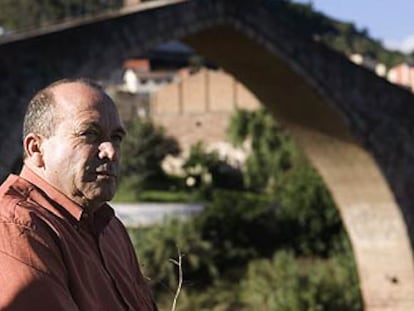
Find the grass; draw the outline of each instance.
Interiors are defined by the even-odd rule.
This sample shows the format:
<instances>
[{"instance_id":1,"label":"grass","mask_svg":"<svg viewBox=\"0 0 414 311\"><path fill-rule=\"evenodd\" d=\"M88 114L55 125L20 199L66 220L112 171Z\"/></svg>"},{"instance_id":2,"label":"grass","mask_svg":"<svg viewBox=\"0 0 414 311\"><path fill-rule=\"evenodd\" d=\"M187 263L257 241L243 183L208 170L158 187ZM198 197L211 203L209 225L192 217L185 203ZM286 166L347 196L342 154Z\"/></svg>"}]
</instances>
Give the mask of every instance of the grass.
<instances>
[{"instance_id":1,"label":"grass","mask_svg":"<svg viewBox=\"0 0 414 311\"><path fill-rule=\"evenodd\" d=\"M151 190L135 191L120 188L115 196L112 201L115 202L129 203L140 202L181 202L185 203L197 201L198 196L196 192L184 191Z\"/></svg>"}]
</instances>

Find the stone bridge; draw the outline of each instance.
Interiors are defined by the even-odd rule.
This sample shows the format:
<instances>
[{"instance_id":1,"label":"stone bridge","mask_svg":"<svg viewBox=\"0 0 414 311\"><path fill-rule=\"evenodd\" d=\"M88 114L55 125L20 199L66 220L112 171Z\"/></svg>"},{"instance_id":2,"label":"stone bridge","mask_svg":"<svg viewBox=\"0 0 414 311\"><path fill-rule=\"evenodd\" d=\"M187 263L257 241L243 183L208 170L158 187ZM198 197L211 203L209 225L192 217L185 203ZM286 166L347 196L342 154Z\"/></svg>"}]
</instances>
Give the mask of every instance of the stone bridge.
<instances>
[{"instance_id":1,"label":"stone bridge","mask_svg":"<svg viewBox=\"0 0 414 311\"><path fill-rule=\"evenodd\" d=\"M0 45L0 177L4 178L9 171L17 168L21 160L20 136L23 111L29 97L38 89L53 80L64 77L86 76L101 79L120 66L124 58L134 56L171 39L180 39L192 46L201 54L229 72L246 85L274 114L277 119L285 124L323 177L336 202L352 243L360 280L365 310L414 311L414 270L412 248L414 237L414 147L413 142L414 98L410 92L394 86L370 72L349 62L344 56L331 50L312 39L292 32L286 22L272 15L268 7L270 1L227 0L165 0L149 2L142 6L58 26L28 34L7 38Z\"/></svg>"}]
</instances>

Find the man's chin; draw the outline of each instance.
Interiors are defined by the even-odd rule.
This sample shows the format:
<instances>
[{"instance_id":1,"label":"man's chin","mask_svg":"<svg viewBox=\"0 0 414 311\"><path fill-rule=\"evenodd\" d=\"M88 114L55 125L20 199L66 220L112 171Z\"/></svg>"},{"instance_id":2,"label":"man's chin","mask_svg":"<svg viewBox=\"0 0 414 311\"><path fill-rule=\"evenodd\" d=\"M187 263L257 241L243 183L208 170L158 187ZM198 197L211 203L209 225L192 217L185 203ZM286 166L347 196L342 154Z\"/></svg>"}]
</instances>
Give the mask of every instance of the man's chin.
<instances>
[{"instance_id":1,"label":"man's chin","mask_svg":"<svg viewBox=\"0 0 414 311\"><path fill-rule=\"evenodd\" d=\"M116 190L116 186L114 185L108 185L105 187L106 186L101 186L96 188L92 191L88 197L90 202L94 202L95 204L93 205L102 205L107 202L112 200L115 194Z\"/></svg>"}]
</instances>

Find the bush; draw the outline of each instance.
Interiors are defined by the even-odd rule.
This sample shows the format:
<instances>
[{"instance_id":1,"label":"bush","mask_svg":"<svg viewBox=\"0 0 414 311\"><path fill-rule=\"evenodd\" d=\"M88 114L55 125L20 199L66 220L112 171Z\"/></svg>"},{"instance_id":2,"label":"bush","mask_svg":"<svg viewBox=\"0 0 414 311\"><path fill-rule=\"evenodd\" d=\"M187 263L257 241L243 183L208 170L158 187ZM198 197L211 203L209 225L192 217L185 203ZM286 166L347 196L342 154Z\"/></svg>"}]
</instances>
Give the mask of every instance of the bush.
<instances>
[{"instance_id":1,"label":"bush","mask_svg":"<svg viewBox=\"0 0 414 311\"><path fill-rule=\"evenodd\" d=\"M292 253L282 251L275 254L273 260L257 260L250 263L245 278L242 282L241 289L241 300L249 310L284 311L296 311L300 310L309 311L362 311L362 304L352 258L345 255L333 257L327 260L317 259L296 259Z\"/></svg>"},{"instance_id":2,"label":"bush","mask_svg":"<svg viewBox=\"0 0 414 311\"><path fill-rule=\"evenodd\" d=\"M178 155L180 151L178 143L174 138L166 136L163 128L155 126L150 119L144 119L138 118L127 124L128 133L122 146L121 169L121 174L122 178L132 178L135 184L135 189L163 189L168 188L171 182L163 171L161 164L164 158L168 155Z\"/></svg>"},{"instance_id":3,"label":"bush","mask_svg":"<svg viewBox=\"0 0 414 311\"><path fill-rule=\"evenodd\" d=\"M243 169L245 185L250 189L260 192L273 192L279 185L283 184L283 177L294 165L294 163L297 151L292 142L285 129L278 124L273 117L264 109L259 109L255 111L237 110L232 116L228 130L229 140L236 146L240 146L248 143L251 149Z\"/></svg>"},{"instance_id":4,"label":"bush","mask_svg":"<svg viewBox=\"0 0 414 311\"><path fill-rule=\"evenodd\" d=\"M167 203L176 202L193 202L197 201L197 194L192 192L184 191L167 191L151 190L147 190L139 193L137 200L144 202L163 202Z\"/></svg>"},{"instance_id":5,"label":"bush","mask_svg":"<svg viewBox=\"0 0 414 311\"><path fill-rule=\"evenodd\" d=\"M168 261L172 258L177 258L177 246L184 255L183 260L184 281L183 293L179 304L181 310L228 310L325 310L361 310L361 305L357 279L349 241L344 233L335 233L327 239L330 245L328 258L318 258L311 252L320 248L312 246L314 242L323 243L323 230L315 230L308 239L304 236L307 229L314 230L312 226L301 221L296 226L293 218L303 218L311 223L317 221L320 213L301 210L312 206L308 204L297 205L297 209L285 209L273 204L269 197L253 193L221 191L214 191L211 202L202 213L186 222L175 220L166 223L162 226L140 229L131 231L131 235L144 268L144 272L150 277L158 301L170 302L177 283L177 267ZM300 254L304 254L303 247L309 250L308 257L294 257ZM292 226L293 231L290 235L288 224ZM279 250L272 260L275 250Z\"/></svg>"},{"instance_id":6,"label":"bush","mask_svg":"<svg viewBox=\"0 0 414 311\"><path fill-rule=\"evenodd\" d=\"M218 191L213 194L213 201L206 207L204 211L189 221L172 220L160 226L130 230L131 236L146 271L153 281L155 288L160 289L164 283L170 287L176 284L177 272L174 266L168 263L169 259L177 257L177 246L184 255L183 267L185 272L185 278L198 287L205 287L224 277L233 277L238 280L243 273L243 269L250 259L265 256L271 256L276 248L275 239L275 210L266 199L256 194L249 194L236 192Z\"/></svg>"},{"instance_id":7,"label":"bush","mask_svg":"<svg viewBox=\"0 0 414 311\"><path fill-rule=\"evenodd\" d=\"M180 297L178 305L179 306L178 310L183 311L233 311L235 310L240 311L245 310L244 305L240 302L239 291L239 285L234 282L218 282L202 291L196 291L189 288L184 288ZM161 306L160 310L170 310L170 308L163 308Z\"/></svg>"},{"instance_id":8,"label":"bush","mask_svg":"<svg viewBox=\"0 0 414 311\"><path fill-rule=\"evenodd\" d=\"M280 237L284 246L292 249L299 255L321 256L325 257L330 255L339 236L346 235L343 228L342 221L333 201L321 178L311 166L305 160L300 164L296 165L286 177L285 182L276 195L276 200L281 203L278 212L278 216L280 227Z\"/></svg>"},{"instance_id":9,"label":"bush","mask_svg":"<svg viewBox=\"0 0 414 311\"><path fill-rule=\"evenodd\" d=\"M197 181L194 186L201 189L201 193L204 193L206 198L208 199L213 189L242 190L244 189L242 172L239 169L232 166L225 161L221 159L216 151L207 152L201 141L191 146L189 157L184 163L183 168L188 176L192 176Z\"/></svg>"},{"instance_id":10,"label":"bush","mask_svg":"<svg viewBox=\"0 0 414 311\"><path fill-rule=\"evenodd\" d=\"M202 239L208 241L212 244L212 254L219 271L228 273L234 269L240 269L251 259L264 256L271 256L276 248L277 228L276 210L265 196L252 193L241 192L219 191L217 190L213 192L212 201L208 204L203 212L195 219L196 225L200 232Z\"/></svg>"},{"instance_id":11,"label":"bush","mask_svg":"<svg viewBox=\"0 0 414 311\"><path fill-rule=\"evenodd\" d=\"M183 255L183 262L182 267L184 272L185 286L191 284L192 287L202 288L210 285L217 276L217 272L214 261L211 255L212 251L212 245L207 241L203 240L192 222L176 220L170 220L162 226L156 226L147 228L135 229L130 229L130 235L141 260L144 272L150 279L152 286L158 293L166 290L170 291L176 288L177 282L177 267L169 260L178 258L178 248Z\"/></svg>"}]
</instances>

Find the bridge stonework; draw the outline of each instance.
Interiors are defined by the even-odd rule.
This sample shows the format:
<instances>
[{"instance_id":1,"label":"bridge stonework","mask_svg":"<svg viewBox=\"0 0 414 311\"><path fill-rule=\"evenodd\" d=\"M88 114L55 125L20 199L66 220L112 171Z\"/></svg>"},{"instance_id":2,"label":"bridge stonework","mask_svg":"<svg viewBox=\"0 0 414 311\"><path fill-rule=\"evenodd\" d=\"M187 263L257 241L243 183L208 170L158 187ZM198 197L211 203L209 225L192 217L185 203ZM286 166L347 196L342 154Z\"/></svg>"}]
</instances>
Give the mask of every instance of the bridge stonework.
<instances>
[{"instance_id":1,"label":"bridge stonework","mask_svg":"<svg viewBox=\"0 0 414 311\"><path fill-rule=\"evenodd\" d=\"M135 56L167 40L181 39L243 82L290 130L324 179L335 200L352 243L366 311L414 311L414 270L412 248L414 237L414 201L410 198L414 183L414 147L413 142L414 98L409 92L392 85L368 71L351 63L342 55L331 50L310 38L292 32L288 24L271 14L268 5L269 1L219 0L168 1L163 0L134 11L123 11L106 16L58 27L22 38L16 38L0 44L0 130L0 177L3 177L21 161L20 135L23 112L28 99L35 90L56 79L64 77L86 76L101 79L120 66L125 57Z\"/></svg>"}]
</instances>

